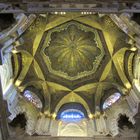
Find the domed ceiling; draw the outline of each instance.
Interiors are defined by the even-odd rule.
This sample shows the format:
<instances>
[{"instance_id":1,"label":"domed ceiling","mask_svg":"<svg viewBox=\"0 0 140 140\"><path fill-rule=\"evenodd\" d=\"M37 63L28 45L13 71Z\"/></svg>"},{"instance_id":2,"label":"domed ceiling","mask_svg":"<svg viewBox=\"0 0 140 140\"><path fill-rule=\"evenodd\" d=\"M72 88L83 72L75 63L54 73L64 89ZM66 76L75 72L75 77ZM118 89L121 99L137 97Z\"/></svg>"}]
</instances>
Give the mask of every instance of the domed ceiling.
<instances>
[{"instance_id":1,"label":"domed ceiling","mask_svg":"<svg viewBox=\"0 0 140 140\"><path fill-rule=\"evenodd\" d=\"M46 35L45 41L42 50L42 55L46 55L46 57L44 57L44 61L46 62L49 72L59 76L70 80L74 80L91 74L95 72L99 66L100 63L104 55L104 51L100 38L98 34L98 30L86 26L77 22L72 21L59 26L49 31Z\"/></svg>"},{"instance_id":2,"label":"domed ceiling","mask_svg":"<svg viewBox=\"0 0 140 140\"><path fill-rule=\"evenodd\" d=\"M62 104L67 101L62 98L64 97L69 101L76 101L77 97L79 102L87 103L91 112L95 112L100 105L101 98L106 95L107 91L112 88L119 91L124 95L128 93L131 88L131 84L133 77L133 62L136 52L132 45L129 44L130 40L129 36L120 30L108 15L100 16L98 14L88 15L82 15L79 13L68 13L65 15L61 15L47 14L43 16L39 15L31 26L26 31L14 45L17 44L15 48L17 53L13 53L12 61L13 59L14 80L15 84L21 92L30 86L34 86L45 97L44 110L50 109L52 113L58 104Z\"/></svg>"}]
</instances>

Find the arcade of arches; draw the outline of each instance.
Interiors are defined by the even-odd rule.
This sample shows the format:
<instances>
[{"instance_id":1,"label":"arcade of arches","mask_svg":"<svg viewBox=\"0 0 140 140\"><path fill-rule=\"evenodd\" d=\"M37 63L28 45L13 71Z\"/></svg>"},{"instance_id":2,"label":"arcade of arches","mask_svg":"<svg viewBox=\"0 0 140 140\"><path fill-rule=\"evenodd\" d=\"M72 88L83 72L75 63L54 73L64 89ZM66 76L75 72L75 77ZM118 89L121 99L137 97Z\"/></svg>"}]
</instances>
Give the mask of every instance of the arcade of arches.
<instances>
[{"instance_id":1,"label":"arcade of arches","mask_svg":"<svg viewBox=\"0 0 140 140\"><path fill-rule=\"evenodd\" d=\"M135 22L131 20L131 15L127 14L122 14L118 15L112 14L98 14L94 13L90 14L73 13L69 12L63 15L56 13L38 14L40 15L30 14L17 14L13 16L14 20L11 26L3 30L0 34L1 56L0 74L1 78L1 90L5 104L5 110L3 110L6 119L3 123L7 124L8 134L13 137L28 135L32 136L57 137L88 137L92 138L99 137L110 138L137 137L139 129L137 122L139 118L140 86L140 56L139 52L140 46L140 26Z\"/></svg>"}]
</instances>

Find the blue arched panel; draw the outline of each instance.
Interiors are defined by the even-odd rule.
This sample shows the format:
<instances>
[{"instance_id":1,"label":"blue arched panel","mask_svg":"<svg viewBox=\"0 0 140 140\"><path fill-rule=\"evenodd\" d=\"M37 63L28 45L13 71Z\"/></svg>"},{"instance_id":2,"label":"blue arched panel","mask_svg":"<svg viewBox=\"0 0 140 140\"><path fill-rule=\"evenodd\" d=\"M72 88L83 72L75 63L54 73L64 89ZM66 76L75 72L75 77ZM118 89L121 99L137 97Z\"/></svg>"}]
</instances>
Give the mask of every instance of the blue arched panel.
<instances>
[{"instance_id":1,"label":"blue arched panel","mask_svg":"<svg viewBox=\"0 0 140 140\"><path fill-rule=\"evenodd\" d=\"M60 109L57 115L57 119L67 122L76 122L80 121L85 118L87 118L87 113L84 107L84 106L79 103L66 103L68 104L64 104Z\"/></svg>"}]
</instances>

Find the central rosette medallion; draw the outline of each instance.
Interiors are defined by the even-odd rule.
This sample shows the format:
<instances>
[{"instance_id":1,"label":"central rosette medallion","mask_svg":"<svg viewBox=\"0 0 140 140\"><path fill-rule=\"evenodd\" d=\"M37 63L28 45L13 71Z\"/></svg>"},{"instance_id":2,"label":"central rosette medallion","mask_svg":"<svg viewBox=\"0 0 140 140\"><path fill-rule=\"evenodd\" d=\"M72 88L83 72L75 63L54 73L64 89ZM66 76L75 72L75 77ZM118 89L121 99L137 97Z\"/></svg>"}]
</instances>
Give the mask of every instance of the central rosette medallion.
<instances>
[{"instance_id":1,"label":"central rosette medallion","mask_svg":"<svg viewBox=\"0 0 140 140\"><path fill-rule=\"evenodd\" d=\"M77 22L69 22L55 28L47 32L47 36L43 46L43 51L46 56L45 61L48 67L49 71L56 75L66 78L70 80L74 80L91 74L95 72L97 69L104 55L104 52L100 38L97 30L79 23Z\"/></svg>"}]
</instances>

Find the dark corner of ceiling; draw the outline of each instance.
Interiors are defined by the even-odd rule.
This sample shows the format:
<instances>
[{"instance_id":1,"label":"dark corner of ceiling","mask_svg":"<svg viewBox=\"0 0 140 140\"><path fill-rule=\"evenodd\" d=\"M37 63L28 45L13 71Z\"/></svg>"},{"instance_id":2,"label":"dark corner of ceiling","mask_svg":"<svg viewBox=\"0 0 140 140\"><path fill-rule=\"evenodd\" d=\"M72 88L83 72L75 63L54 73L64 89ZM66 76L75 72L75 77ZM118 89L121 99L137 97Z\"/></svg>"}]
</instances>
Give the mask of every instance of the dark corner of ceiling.
<instances>
[{"instance_id":1,"label":"dark corner of ceiling","mask_svg":"<svg viewBox=\"0 0 140 140\"><path fill-rule=\"evenodd\" d=\"M140 13L133 13L132 20L133 20L139 24L140 26Z\"/></svg>"},{"instance_id":2,"label":"dark corner of ceiling","mask_svg":"<svg viewBox=\"0 0 140 140\"><path fill-rule=\"evenodd\" d=\"M10 13L6 13L8 14L0 14L0 33L3 29L4 30L10 27L15 21L14 14Z\"/></svg>"}]
</instances>

